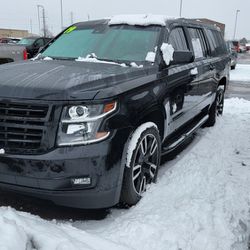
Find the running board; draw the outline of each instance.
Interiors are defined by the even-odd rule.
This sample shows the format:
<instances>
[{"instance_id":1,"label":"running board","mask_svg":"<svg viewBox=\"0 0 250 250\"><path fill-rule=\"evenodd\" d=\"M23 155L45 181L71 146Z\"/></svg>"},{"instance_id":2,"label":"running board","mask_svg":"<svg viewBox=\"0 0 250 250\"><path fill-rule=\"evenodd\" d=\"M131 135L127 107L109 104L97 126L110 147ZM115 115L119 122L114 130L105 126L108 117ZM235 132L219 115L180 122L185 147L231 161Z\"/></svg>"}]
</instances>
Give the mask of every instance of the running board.
<instances>
[{"instance_id":1,"label":"running board","mask_svg":"<svg viewBox=\"0 0 250 250\"><path fill-rule=\"evenodd\" d=\"M200 122L196 124L193 128L183 135L177 140L173 143L168 146L169 147L164 148L164 153L169 153L167 152L172 151L179 146L188 138L198 129L208 120L209 116L210 115L207 115L199 121Z\"/></svg>"}]
</instances>

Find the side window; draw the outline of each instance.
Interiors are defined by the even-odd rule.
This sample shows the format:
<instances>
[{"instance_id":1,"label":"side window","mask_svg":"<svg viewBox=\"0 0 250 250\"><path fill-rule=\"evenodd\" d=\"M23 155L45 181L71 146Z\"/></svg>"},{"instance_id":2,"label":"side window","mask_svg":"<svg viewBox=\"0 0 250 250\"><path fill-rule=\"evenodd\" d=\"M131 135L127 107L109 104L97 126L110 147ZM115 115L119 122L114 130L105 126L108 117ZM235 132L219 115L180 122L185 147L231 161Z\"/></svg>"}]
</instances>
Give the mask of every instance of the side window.
<instances>
[{"instance_id":1,"label":"side window","mask_svg":"<svg viewBox=\"0 0 250 250\"><path fill-rule=\"evenodd\" d=\"M36 39L35 45L36 47L40 47L44 46L44 42L43 39L38 39L37 41Z\"/></svg>"},{"instance_id":2,"label":"side window","mask_svg":"<svg viewBox=\"0 0 250 250\"><path fill-rule=\"evenodd\" d=\"M189 51L189 50L186 39L183 29L184 28L179 27L178 28L174 28L170 33L168 43L171 44L176 51Z\"/></svg>"},{"instance_id":3,"label":"side window","mask_svg":"<svg viewBox=\"0 0 250 250\"><path fill-rule=\"evenodd\" d=\"M203 58L207 56L207 48L204 36L202 29L196 28L188 28L191 39L192 44L194 53L196 59Z\"/></svg>"},{"instance_id":4,"label":"side window","mask_svg":"<svg viewBox=\"0 0 250 250\"><path fill-rule=\"evenodd\" d=\"M212 56L216 56L221 55L227 53L227 51L224 39L219 31L207 29L206 32L208 39L210 45L211 53Z\"/></svg>"},{"instance_id":5,"label":"side window","mask_svg":"<svg viewBox=\"0 0 250 250\"><path fill-rule=\"evenodd\" d=\"M225 54L227 51L225 41L221 33L221 32L214 30L211 32L213 33L215 38L216 38L217 46L217 50L219 54Z\"/></svg>"},{"instance_id":6,"label":"side window","mask_svg":"<svg viewBox=\"0 0 250 250\"><path fill-rule=\"evenodd\" d=\"M210 47L212 57L213 56L217 55L216 54L216 42L211 30L206 30L206 32L208 39Z\"/></svg>"}]
</instances>

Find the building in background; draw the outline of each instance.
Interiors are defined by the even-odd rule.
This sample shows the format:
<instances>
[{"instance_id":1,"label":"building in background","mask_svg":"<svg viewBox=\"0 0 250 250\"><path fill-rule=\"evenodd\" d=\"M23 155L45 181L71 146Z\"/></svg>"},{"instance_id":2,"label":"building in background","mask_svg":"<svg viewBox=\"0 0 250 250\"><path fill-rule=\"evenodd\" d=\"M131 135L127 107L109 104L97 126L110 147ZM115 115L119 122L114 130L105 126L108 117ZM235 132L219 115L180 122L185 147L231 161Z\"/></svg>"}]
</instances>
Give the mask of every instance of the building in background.
<instances>
[{"instance_id":1,"label":"building in background","mask_svg":"<svg viewBox=\"0 0 250 250\"><path fill-rule=\"evenodd\" d=\"M0 38L3 37L16 37L20 38L29 36L29 34L28 30L24 30L12 29L1 29L0 27Z\"/></svg>"},{"instance_id":2,"label":"building in background","mask_svg":"<svg viewBox=\"0 0 250 250\"><path fill-rule=\"evenodd\" d=\"M209 19L203 18L197 18L193 20L199 21L203 23L207 23L208 24L218 26L216 27L220 28L220 29L224 37L225 35L225 26L226 28L225 24Z\"/></svg>"}]
</instances>

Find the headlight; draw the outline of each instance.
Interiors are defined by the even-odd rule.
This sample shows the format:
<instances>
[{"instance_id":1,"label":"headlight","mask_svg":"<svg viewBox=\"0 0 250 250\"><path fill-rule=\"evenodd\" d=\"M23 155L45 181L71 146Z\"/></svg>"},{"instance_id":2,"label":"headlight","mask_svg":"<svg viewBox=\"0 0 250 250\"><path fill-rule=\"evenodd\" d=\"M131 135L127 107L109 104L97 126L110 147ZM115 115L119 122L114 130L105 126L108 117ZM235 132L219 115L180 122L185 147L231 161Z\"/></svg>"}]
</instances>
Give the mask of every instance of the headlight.
<instances>
[{"instance_id":1,"label":"headlight","mask_svg":"<svg viewBox=\"0 0 250 250\"><path fill-rule=\"evenodd\" d=\"M74 145L78 145L87 144L100 141L105 139L109 136L110 132L108 131L100 131L100 128L103 118L116 110L117 106L117 102L111 102L106 104L90 105L77 105L64 107L62 114L61 121L59 125L58 137L57 138L57 143L59 146Z\"/></svg>"}]
</instances>

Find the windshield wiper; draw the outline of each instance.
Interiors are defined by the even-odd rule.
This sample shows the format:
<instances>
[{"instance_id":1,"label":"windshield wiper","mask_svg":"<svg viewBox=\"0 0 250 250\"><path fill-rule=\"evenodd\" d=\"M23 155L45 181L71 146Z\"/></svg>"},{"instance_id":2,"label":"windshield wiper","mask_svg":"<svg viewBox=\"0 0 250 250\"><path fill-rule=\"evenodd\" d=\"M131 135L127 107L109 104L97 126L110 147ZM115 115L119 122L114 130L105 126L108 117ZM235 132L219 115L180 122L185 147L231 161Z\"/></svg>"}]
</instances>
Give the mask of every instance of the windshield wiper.
<instances>
[{"instance_id":1,"label":"windshield wiper","mask_svg":"<svg viewBox=\"0 0 250 250\"><path fill-rule=\"evenodd\" d=\"M68 60L73 61L77 58L65 57L52 57L48 56L54 60Z\"/></svg>"},{"instance_id":2,"label":"windshield wiper","mask_svg":"<svg viewBox=\"0 0 250 250\"><path fill-rule=\"evenodd\" d=\"M129 67L133 66L131 64L131 62L127 62L127 61L111 59L101 58L97 57L95 53L90 53L92 54L87 55L86 59L91 58L95 59L99 61L107 62L111 62L116 63L121 65L123 64Z\"/></svg>"}]
</instances>

